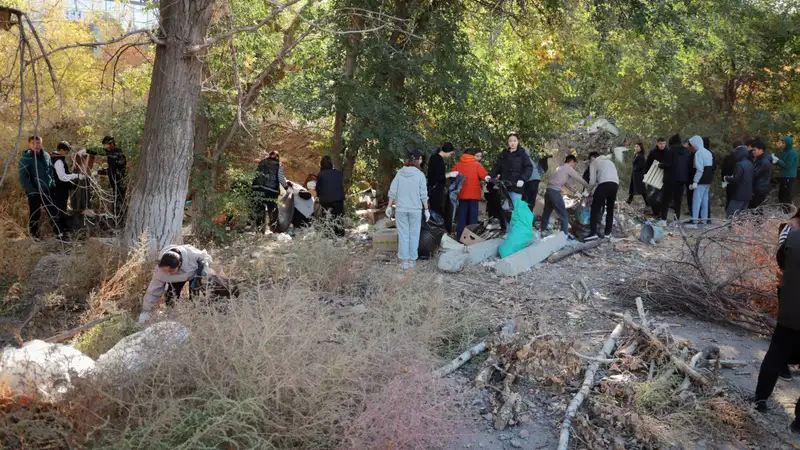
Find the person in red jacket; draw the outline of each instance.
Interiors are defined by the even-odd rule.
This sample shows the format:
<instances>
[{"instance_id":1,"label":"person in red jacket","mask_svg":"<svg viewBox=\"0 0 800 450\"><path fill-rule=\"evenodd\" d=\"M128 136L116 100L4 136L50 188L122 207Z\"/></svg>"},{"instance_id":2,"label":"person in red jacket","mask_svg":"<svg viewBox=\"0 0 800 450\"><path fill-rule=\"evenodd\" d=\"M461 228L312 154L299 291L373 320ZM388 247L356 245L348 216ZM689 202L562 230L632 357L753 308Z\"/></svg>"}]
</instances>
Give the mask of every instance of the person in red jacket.
<instances>
[{"instance_id":1,"label":"person in red jacket","mask_svg":"<svg viewBox=\"0 0 800 450\"><path fill-rule=\"evenodd\" d=\"M474 224L478 222L478 210L479 202L482 198L481 181L488 176L488 172L478 161L475 157L476 153L481 153L479 149L472 148L467 149L453 169L452 175L459 174L465 177L464 181L458 196L459 200L457 231L457 237L460 241L465 226Z\"/></svg>"}]
</instances>

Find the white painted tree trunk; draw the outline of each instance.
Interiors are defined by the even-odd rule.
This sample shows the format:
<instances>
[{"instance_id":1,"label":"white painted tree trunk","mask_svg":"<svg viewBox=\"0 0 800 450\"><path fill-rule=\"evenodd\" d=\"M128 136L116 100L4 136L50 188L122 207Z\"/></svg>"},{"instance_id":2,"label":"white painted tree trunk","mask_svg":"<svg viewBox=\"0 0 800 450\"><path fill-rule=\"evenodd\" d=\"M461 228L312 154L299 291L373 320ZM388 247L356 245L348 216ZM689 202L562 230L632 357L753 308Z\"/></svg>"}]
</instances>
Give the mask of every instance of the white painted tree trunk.
<instances>
[{"instance_id":1,"label":"white painted tree trunk","mask_svg":"<svg viewBox=\"0 0 800 450\"><path fill-rule=\"evenodd\" d=\"M143 233L147 233L149 244L149 255L153 256L166 245L182 243L182 225L190 171L192 163L196 113L202 78L202 63L199 55L188 51L190 46L203 43L213 10L213 0L160 0L161 27L165 44L157 47L148 101L140 162L132 190L123 238L125 246L136 246Z\"/></svg>"}]
</instances>

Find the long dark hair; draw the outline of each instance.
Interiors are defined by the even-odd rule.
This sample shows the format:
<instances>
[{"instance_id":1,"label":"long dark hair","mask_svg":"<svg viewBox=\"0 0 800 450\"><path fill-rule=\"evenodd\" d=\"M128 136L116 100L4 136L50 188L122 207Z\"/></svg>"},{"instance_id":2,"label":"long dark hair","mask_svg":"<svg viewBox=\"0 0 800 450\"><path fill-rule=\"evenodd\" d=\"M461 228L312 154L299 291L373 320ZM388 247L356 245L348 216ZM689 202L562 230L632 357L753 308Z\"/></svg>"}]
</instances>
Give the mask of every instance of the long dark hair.
<instances>
[{"instance_id":1,"label":"long dark hair","mask_svg":"<svg viewBox=\"0 0 800 450\"><path fill-rule=\"evenodd\" d=\"M321 158L320 165L321 170L324 170L333 169L333 166L331 158L329 155L325 155Z\"/></svg>"},{"instance_id":2,"label":"long dark hair","mask_svg":"<svg viewBox=\"0 0 800 450\"><path fill-rule=\"evenodd\" d=\"M638 148L642 149L640 150L642 151L637 153L643 153L644 155L645 149L645 148L642 142L640 141L635 144L635 145L640 147Z\"/></svg>"}]
</instances>

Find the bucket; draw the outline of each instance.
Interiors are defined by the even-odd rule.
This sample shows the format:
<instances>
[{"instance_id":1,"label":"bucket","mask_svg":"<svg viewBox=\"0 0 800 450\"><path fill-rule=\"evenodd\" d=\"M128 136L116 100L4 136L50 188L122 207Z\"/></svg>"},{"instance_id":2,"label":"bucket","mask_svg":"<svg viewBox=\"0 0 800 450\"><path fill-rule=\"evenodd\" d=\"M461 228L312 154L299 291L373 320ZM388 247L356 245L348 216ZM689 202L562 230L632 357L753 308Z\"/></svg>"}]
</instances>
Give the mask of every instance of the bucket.
<instances>
[{"instance_id":1,"label":"bucket","mask_svg":"<svg viewBox=\"0 0 800 450\"><path fill-rule=\"evenodd\" d=\"M653 225L649 223L643 225L640 233L639 240L646 243L659 243L663 241L664 237L664 230L661 228Z\"/></svg>"}]
</instances>

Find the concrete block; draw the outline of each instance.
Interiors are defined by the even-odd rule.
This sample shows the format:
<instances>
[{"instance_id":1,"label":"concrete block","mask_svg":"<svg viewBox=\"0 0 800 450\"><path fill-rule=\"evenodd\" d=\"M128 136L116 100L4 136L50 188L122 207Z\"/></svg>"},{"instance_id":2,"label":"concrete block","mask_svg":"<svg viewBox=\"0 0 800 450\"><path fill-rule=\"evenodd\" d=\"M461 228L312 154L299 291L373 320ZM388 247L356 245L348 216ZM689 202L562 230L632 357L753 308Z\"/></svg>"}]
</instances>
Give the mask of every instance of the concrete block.
<instances>
[{"instance_id":1,"label":"concrete block","mask_svg":"<svg viewBox=\"0 0 800 450\"><path fill-rule=\"evenodd\" d=\"M496 273L502 276L515 276L530 269L535 265L545 260L553 253L564 247L567 243L567 238L565 234L559 232L535 242L524 249L498 261L495 265Z\"/></svg>"},{"instance_id":2,"label":"concrete block","mask_svg":"<svg viewBox=\"0 0 800 450\"><path fill-rule=\"evenodd\" d=\"M502 239L493 239L482 242L458 250L452 250L441 254L439 258L438 265L439 269L445 272L457 272L463 269L466 265L473 264L478 264L492 257L498 256L499 246L505 241Z\"/></svg>"}]
</instances>

